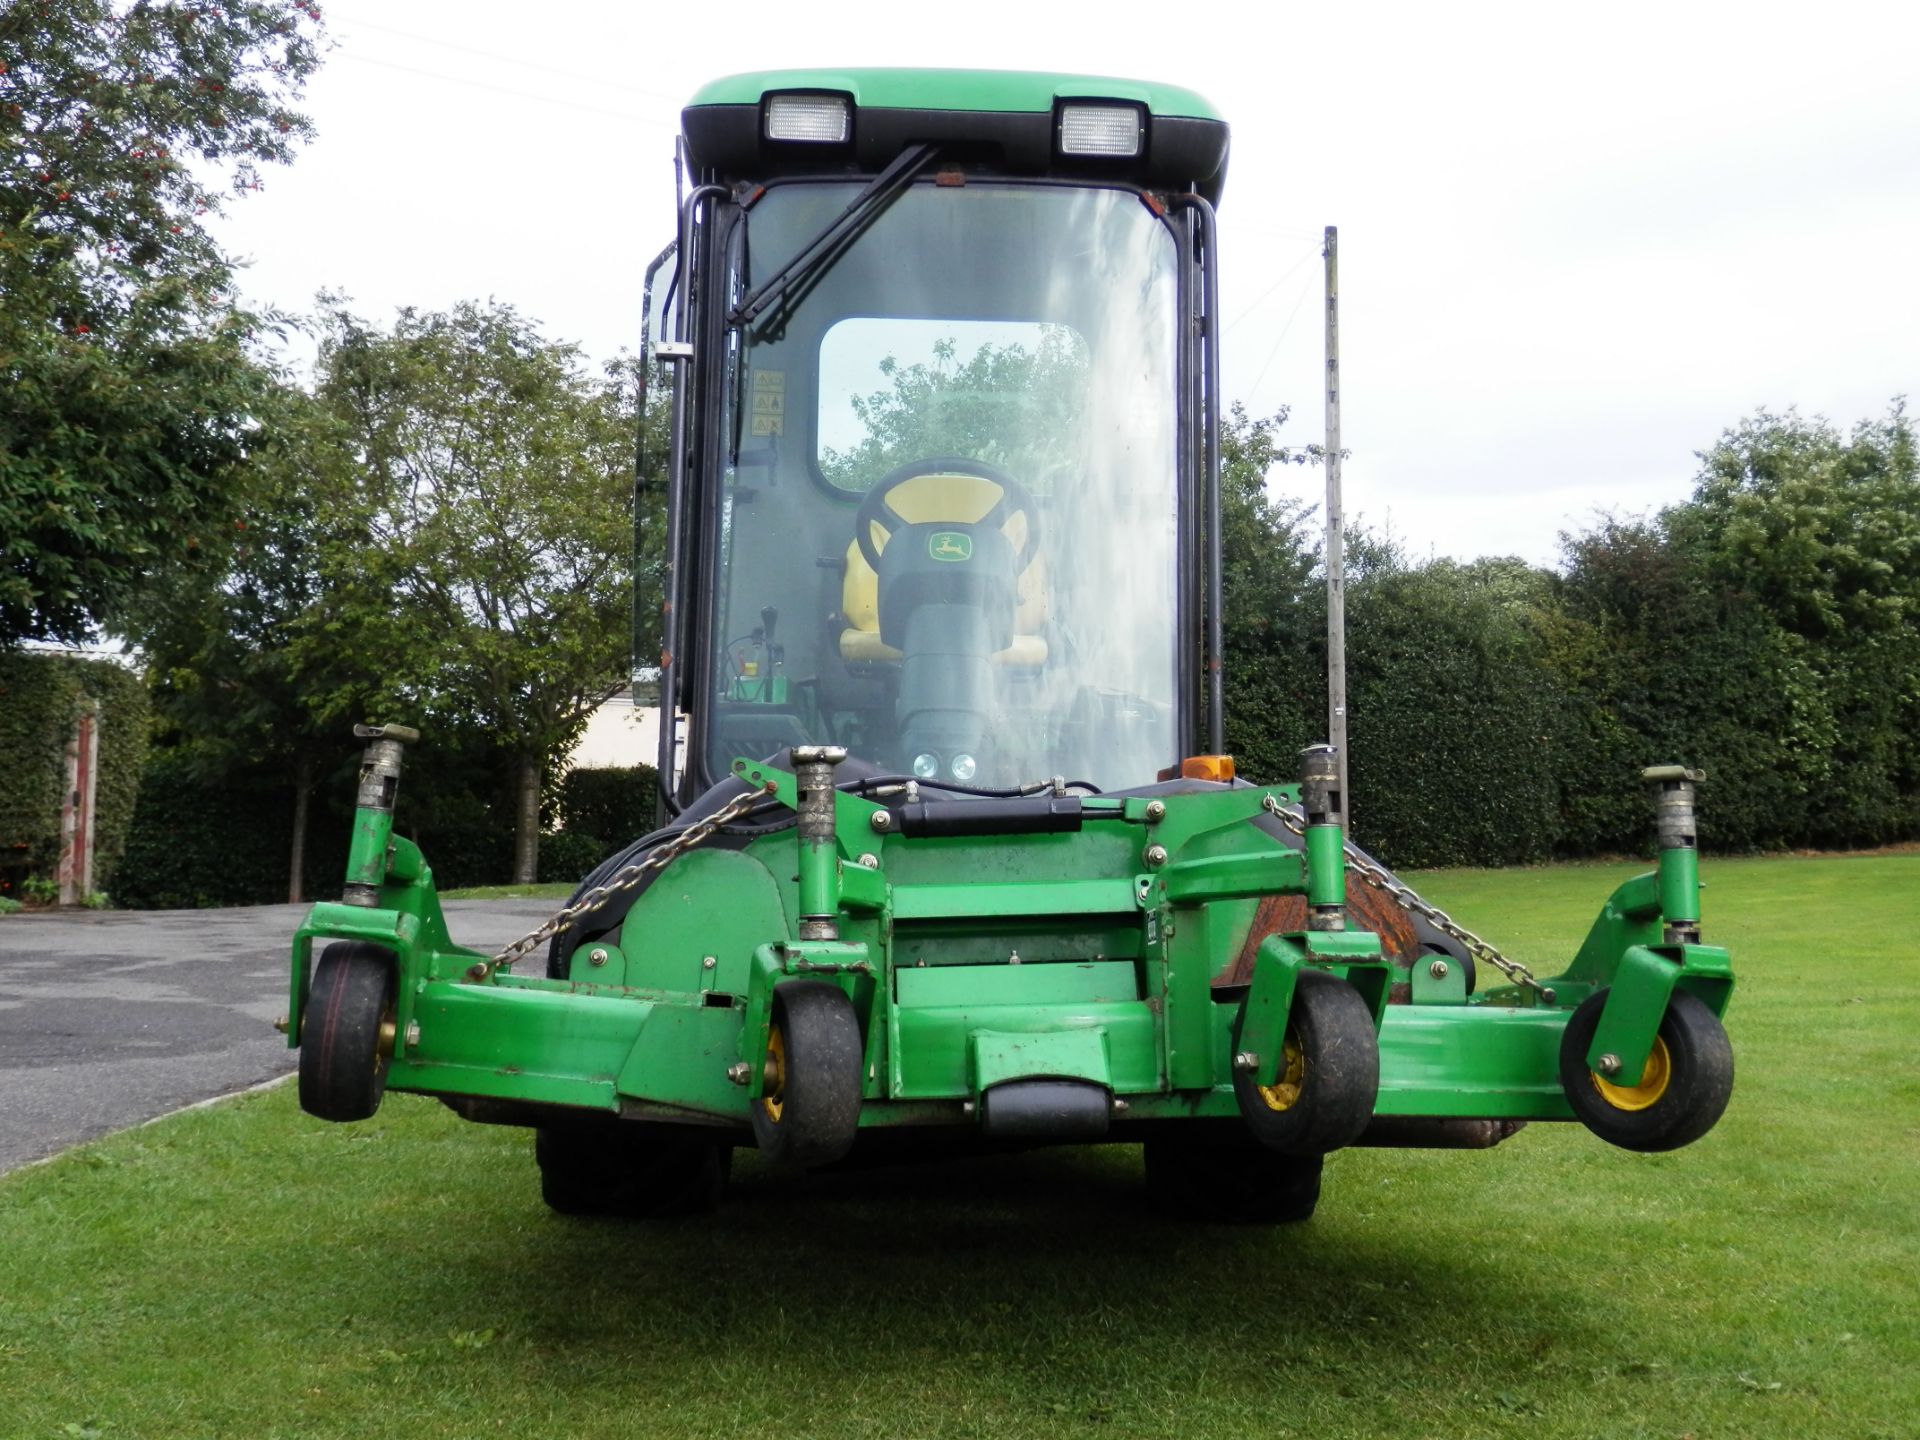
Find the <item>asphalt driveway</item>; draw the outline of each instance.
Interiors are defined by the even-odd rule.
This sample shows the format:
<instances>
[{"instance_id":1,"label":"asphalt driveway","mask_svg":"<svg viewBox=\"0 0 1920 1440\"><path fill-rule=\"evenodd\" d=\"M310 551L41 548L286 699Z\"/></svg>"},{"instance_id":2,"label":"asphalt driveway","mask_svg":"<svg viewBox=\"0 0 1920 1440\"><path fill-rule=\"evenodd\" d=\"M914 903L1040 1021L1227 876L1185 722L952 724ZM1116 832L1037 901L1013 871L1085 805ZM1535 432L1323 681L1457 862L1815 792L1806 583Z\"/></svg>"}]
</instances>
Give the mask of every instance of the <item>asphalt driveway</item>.
<instances>
[{"instance_id":1,"label":"asphalt driveway","mask_svg":"<svg viewBox=\"0 0 1920 1440\"><path fill-rule=\"evenodd\" d=\"M195 911L46 912L0 917L0 1172L198 1101L235 1092L292 1072L296 1058L271 1022L286 1011L288 943L306 907L288 905ZM555 901L449 901L445 907L453 938L489 952L528 932L552 911Z\"/></svg>"}]
</instances>

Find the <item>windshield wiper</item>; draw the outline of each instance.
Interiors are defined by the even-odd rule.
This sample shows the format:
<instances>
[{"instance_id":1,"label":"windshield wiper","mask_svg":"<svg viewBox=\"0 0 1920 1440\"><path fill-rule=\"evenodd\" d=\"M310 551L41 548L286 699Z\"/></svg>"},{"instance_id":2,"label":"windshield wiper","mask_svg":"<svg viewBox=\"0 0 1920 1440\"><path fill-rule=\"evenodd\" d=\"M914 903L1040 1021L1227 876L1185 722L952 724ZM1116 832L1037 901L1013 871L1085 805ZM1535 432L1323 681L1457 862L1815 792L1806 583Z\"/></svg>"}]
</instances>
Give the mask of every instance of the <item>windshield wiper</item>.
<instances>
[{"instance_id":1,"label":"windshield wiper","mask_svg":"<svg viewBox=\"0 0 1920 1440\"><path fill-rule=\"evenodd\" d=\"M755 288L732 310L728 321L735 326L752 324L765 310L830 265L858 237L931 158L937 147L929 143L907 148L855 195L841 213L768 279Z\"/></svg>"}]
</instances>

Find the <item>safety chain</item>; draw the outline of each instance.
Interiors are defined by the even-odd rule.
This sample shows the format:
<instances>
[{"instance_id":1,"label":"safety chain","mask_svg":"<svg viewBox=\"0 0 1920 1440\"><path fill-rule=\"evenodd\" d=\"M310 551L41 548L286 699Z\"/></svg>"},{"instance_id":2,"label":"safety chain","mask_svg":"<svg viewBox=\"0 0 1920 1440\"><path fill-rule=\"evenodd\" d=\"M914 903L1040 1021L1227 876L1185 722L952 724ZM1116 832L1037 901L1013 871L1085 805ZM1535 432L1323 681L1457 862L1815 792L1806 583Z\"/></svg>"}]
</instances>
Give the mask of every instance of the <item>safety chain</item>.
<instances>
[{"instance_id":1,"label":"safety chain","mask_svg":"<svg viewBox=\"0 0 1920 1440\"><path fill-rule=\"evenodd\" d=\"M597 907L608 898L636 887L646 876L661 869L682 854L700 844L766 798L764 791L750 790L734 798L714 814L694 824L671 841L657 846L643 859L624 867L605 883L592 888L544 922L540 927L495 954L491 960L471 967L469 977L476 980L484 979L496 969L508 968L539 945L567 927L574 920Z\"/></svg>"},{"instance_id":2,"label":"safety chain","mask_svg":"<svg viewBox=\"0 0 1920 1440\"><path fill-rule=\"evenodd\" d=\"M1555 999L1553 988L1543 985L1524 964L1504 957L1491 943L1458 923L1438 907L1427 901L1350 843L1343 841L1347 868L1363 877L1403 908L1426 919L1438 929L1461 943L1476 960L1484 960L1503 973L1511 983L1537 991L1544 1002L1551 1004ZM1263 808L1304 841L1306 831L1303 819L1269 794L1263 798Z\"/></svg>"}]
</instances>

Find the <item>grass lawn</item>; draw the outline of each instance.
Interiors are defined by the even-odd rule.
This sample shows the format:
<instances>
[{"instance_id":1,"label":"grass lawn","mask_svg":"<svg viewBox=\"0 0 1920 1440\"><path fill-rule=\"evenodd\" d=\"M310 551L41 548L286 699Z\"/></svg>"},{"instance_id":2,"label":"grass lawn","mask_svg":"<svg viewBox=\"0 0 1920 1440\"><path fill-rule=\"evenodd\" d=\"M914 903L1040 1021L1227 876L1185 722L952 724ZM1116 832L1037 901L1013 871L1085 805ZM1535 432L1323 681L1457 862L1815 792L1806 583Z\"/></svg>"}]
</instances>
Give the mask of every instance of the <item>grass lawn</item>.
<instances>
[{"instance_id":1,"label":"grass lawn","mask_svg":"<svg viewBox=\"0 0 1920 1440\"><path fill-rule=\"evenodd\" d=\"M439 892L441 900L555 899L563 901L570 898L578 884L556 882L514 885L478 886Z\"/></svg>"},{"instance_id":2,"label":"grass lawn","mask_svg":"<svg viewBox=\"0 0 1920 1440\"><path fill-rule=\"evenodd\" d=\"M287 1087L115 1137L0 1181L0 1435L348 1437L916 1436L1441 1437L1910 1437L1920 1433L1920 855L1710 862L1707 935L1732 947L1741 981L1728 1022L1742 1068L1727 1119L1693 1148L1653 1158L1611 1150L1576 1127L1537 1125L1493 1153L1348 1151L1331 1161L1321 1214L1306 1226L1260 1231L1179 1227L1143 1207L1136 1151L1120 1148L791 1181L741 1155L733 1195L717 1217L688 1224L620 1227L557 1219L539 1204L528 1136L464 1124L430 1101L394 1096L372 1123L336 1127L305 1119ZM1624 865L1424 876L1432 897L1537 963L1568 953Z\"/></svg>"}]
</instances>

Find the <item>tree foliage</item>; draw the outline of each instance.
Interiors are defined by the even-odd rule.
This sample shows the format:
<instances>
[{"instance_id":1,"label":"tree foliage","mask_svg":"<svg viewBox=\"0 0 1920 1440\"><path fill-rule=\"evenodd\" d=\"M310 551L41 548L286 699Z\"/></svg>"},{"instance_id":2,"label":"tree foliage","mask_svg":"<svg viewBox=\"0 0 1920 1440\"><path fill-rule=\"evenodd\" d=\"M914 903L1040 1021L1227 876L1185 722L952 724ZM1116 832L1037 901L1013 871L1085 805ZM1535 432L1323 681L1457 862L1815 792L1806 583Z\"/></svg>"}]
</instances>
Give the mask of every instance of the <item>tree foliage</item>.
<instances>
[{"instance_id":1,"label":"tree foliage","mask_svg":"<svg viewBox=\"0 0 1920 1440\"><path fill-rule=\"evenodd\" d=\"M116 615L144 577L190 554L229 513L229 486L255 431L254 413L272 380L249 354L255 320L231 307L231 268L203 224L228 195L259 188L261 166L287 161L312 128L292 106L319 59L319 10L307 0L262 0L225 6L68 0L22 0L0 17L0 424L0 646L26 638L80 639Z\"/></svg>"},{"instance_id":2,"label":"tree foliage","mask_svg":"<svg viewBox=\"0 0 1920 1440\"><path fill-rule=\"evenodd\" d=\"M349 757L351 744L343 717L363 709L385 692L377 659L350 648L308 643L331 622L330 587L314 563L323 541L320 495L352 485L348 448L333 418L306 391L280 383L263 398L260 433L234 483L240 515L202 543L191 558L148 585L122 616L121 628L143 653L164 740L181 751L159 774L166 783L184 769L203 781L243 776L247 783L291 788L288 840L271 848L287 856L287 900L304 899L310 799L319 780Z\"/></svg>"},{"instance_id":3,"label":"tree foliage","mask_svg":"<svg viewBox=\"0 0 1920 1440\"><path fill-rule=\"evenodd\" d=\"M1279 782L1297 777L1299 749L1324 737L1325 608L1323 594L1313 583L1319 549L1308 528L1312 509L1303 501L1275 494L1269 479L1284 467L1318 459L1318 450L1289 448L1278 441L1288 411L1254 419L1236 405L1222 427L1221 495L1225 657L1223 681L1227 743L1240 772L1254 779Z\"/></svg>"},{"instance_id":4,"label":"tree foliage","mask_svg":"<svg viewBox=\"0 0 1920 1440\"><path fill-rule=\"evenodd\" d=\"M1354 529L1347 593L1349 715L1356 836L1394 864L1497 863L1648 849L1651 831L1639 769L1673 761L1703 766L1702 842L1718 850L1878 843L1920 836L1920 498L1911 425L1900 404L1843 438L1828 422L1761 413L1732 428L1703 456L1693 497L1650 520L1610 519L1567 538L1558 574L1508 560L1410 562L1392 547ZM1325 738L1325 600L1308 504L1280 498L1268 482L1299 455L1277 446L1273 426L1236 414L1224 438L1223 494L1229 742L1245 774L1264 780L1292 778L1300 746Z\"/></svg>"},{"instance_id":5,"label":"tree foliage","mask_svg":"<svg viewBox=\"0 0 1920 1440\"><path fill-rule=\"evenodd\" d=\"M1046 324L1033 348L1019 343L983 344L962 361L957 340L945 339L934 343L932 361L903 364L891 355L878 364L888 384L851 402L864 434L848 450L823 449L820 459L822 473L839 488L863 491L902 463L934 456L959 456L987 462L1017 475L1038 495L1051 491L1054 470L1076 447L1061 440L1084 424L1089 358L1085 341L1069 327Z\"/></svg>"},{"instance_id":6,"label":"tree foliage","mask_svg":"<svg viewBox=\"0 0 1920 1440\"><path fill-rule=\"evenodd\" d=\"M1582 661L1579 691L1588 727L1633 739L1626 752L1650 761L1689 757L1711 772L1702 841L1734 848L1878 843L1912 836L1920 825L1920 493L1911 423L1897 401L1884 419L1862 423L1845 439L1825 420L1760 412L1730 429L1704 453L1693 497L1646 523L1610 522L1566 542L1565 616ZM1581 787L1571 786L1568 849L1616 847L1624 838L1626 813L1580 799Z\"/></svg>"},{"instance_id":7,"label":"tree foliage","mask_svg":"<svg viewBox=\"0 0 1920 1440\"><path fill-rule=\"evenodd\" d=\"M520 777L516 870L532 879L546 766L576 739L591 712L628 676L634 437L638 421L631 368L617 365L600 378L586 374L575 347L548 341L509 307L464 304L447 313L402 312L390 333L379 332L335 304L324 313L318 392L338 453L320 467L314 562L324 585L326 613L295 645L295 664L310 667L347 653L376 666L388 714L460 718L484 726L498 747L518 758Z\"/></svg>"}]
</instances>

